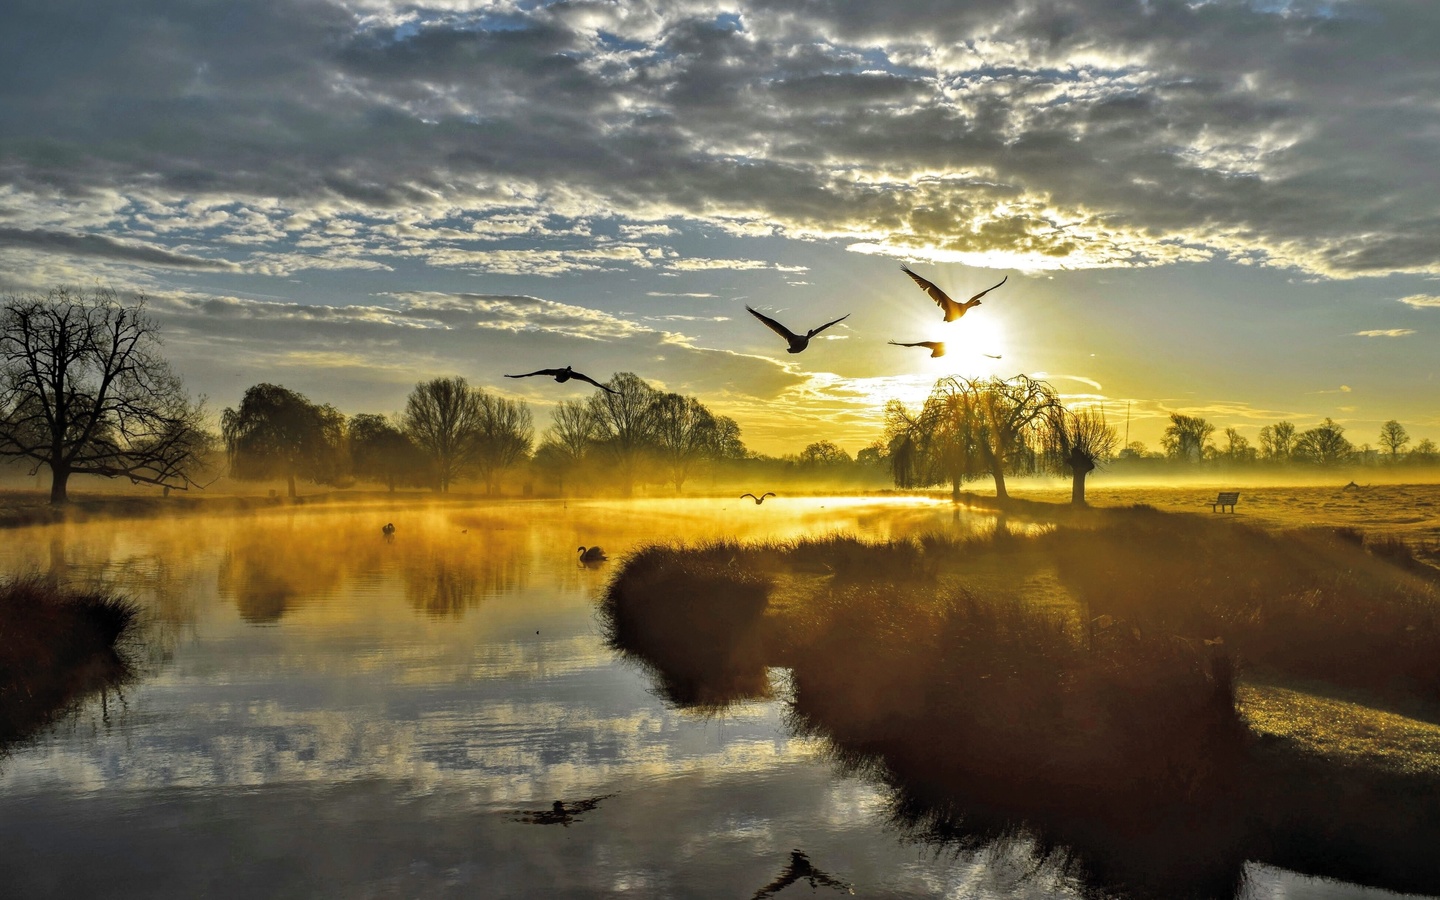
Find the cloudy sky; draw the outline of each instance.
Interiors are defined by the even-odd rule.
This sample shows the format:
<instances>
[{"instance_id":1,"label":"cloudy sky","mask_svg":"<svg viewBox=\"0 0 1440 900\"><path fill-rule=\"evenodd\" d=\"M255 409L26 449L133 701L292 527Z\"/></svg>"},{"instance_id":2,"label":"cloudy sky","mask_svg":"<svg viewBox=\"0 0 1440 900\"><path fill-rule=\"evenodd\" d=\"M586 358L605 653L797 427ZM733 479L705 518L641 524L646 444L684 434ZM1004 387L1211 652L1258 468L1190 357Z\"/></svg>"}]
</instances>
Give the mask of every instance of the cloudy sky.
<instances>
[{"instance_id":1,"label":"cloudy sky","mask_svg":"<svg viewBox=\"0 0 1440 900\"><path fill-rule=\"evenodd\" d=\"M1429 0L625 0L621 2L310 0L9 0L0 7L0 292L29 294L62 284L145 292L179 373L218 412L256 381L275 381L351 412L395 412L416 380L451 374L531 402L543 427L554 400L585 396L580 387L500 376L568 363L602 380L624 369L737 417L752 448L788 453L823 435L855 451L876 437L885 399L919 400L939 375L1034 374L1076 400L1103 400L1114 423L1154 446L1170 410L1199 415L1249 436L1282 417L1305 427L1331 415L1361 444L1391 418L1440 441L1440 4ZM902 261L961 298L1009 277L964 319L950 324L898 269ZM744 311L750 303L800 331L850 313L798 356ZM946 340L944 359L889 341Z\"/></svg>"}]
</instances>

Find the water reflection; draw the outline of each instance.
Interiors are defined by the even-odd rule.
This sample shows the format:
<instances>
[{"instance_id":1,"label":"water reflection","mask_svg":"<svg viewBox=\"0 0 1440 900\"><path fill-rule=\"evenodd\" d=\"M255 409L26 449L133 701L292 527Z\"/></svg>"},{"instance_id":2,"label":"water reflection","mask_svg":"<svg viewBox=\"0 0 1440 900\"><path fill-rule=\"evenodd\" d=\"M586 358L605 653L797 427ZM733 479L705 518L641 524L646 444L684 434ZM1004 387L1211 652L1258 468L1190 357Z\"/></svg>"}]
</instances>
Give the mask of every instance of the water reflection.
<instances>
[{"instance_id":1,"label":"water reflection","mask_svg":"<svg viewBox=\"0 0 1440 900\"><path fill-rule=\"evenodd\" d=\"M995 520L931 502L774 498L758 508L748 501L537 503L423 507L281 508L245 517L74 524L12 531L0 550L0 564L11 570L63 571L67 581L115 588L145 605L148 645L165 647L123 696L95 697L68 720L0 762L0 865L15 896L266 897L614 895L748 897L803 867L789 851L801 847L812 870L874 896L1080 897L1085 889L1057 863L1039 865L1028 838L985 853L933 854L904 845L887 823L889 794L872 780L838 774L821 740L789 731L783 706L764 697L777 672L761 668L744 701L720 715L692 713L657 695L651 679L607 650L593 603L621 556L654 539L783 539L840 530L878 539L937 531L961 534L993 530ZM512 819L526 811L554 817L556 798L579 828L525 828ZM614 560L597 570L576 565L576 548L600 543Z\"/></svg>"},{"instance_id":2,"label":"water reflection","mask_svg":"<svg viewBox=\"0 0 1440 900\"><path fill-rule=\"evenodd\" d=\"M579 821L582 814L592 811L602 802L616 794L607 794L582 800L570 801L557 800L553 801L551 808L543 810L516 810L513 821L526 824L549 825L557 824L567 827L571 824Z\"/></svg>"}]
</instances>

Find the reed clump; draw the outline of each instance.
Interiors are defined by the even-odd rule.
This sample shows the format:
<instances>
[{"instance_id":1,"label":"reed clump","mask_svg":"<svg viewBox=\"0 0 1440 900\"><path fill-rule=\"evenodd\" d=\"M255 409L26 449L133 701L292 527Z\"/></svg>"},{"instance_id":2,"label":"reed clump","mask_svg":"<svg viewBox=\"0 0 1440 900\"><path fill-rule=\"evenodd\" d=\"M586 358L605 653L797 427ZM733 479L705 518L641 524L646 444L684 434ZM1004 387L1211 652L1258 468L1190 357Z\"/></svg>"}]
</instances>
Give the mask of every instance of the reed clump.
<instances>
[{"instance_id":1,"label":"reed clump","mask_svg":"<svg viewBox=\"0 0 1440 900\"><path fill-rule=\"evenodd\" d=\"M90 691L124 680L129 668L118 646L138 617L138 607L129 600L98 592L66 590L48 579L31 576L0 582L0 748L25 738Z\"/></svg>"}]
</instances>

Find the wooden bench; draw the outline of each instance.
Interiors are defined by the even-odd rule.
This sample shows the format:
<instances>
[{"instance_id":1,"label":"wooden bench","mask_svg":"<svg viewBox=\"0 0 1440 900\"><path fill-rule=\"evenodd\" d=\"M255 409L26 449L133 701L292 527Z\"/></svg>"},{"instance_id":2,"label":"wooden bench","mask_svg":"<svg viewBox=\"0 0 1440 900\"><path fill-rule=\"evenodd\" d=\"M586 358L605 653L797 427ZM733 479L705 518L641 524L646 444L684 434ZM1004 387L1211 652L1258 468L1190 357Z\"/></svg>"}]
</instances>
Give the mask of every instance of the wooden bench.
<instances>
[{"instance_id":1,"label":"wooden bench","mask_svg":"<svg viewBox=\"0 0 1440 900\"><path fill-rule=\"evenodd\" d=\"M1234 508L1239 496L1239 492L1220 492L1215 501L1211 502L1212 508L1212 512L1223 511L1227 505L1230 509L1230 513L1234 514Z\"/></svg>"}]
</instances>

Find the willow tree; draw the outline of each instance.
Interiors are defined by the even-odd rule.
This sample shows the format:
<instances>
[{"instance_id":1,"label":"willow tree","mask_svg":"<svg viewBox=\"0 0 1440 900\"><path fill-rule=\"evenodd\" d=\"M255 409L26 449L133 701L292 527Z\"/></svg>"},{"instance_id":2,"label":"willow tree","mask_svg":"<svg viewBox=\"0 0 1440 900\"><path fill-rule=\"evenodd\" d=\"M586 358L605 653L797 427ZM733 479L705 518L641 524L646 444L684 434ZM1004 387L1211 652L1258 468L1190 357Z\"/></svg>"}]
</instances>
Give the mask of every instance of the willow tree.
<instances>
[{"instance_id":1,"label":"willow tree","mask_svg":"<svg viewBox=\"0 0 1440 900\"><path fill-rule=\"evenodd\" d=\"M1070 472L1072 479L1072 505L1085 507L1085 484L1087 476L1114 453L1119 440L1116 431L1106 423L1102 410L1091 407L1070 411L1056 403L1049 414L1045 439L1047 460L1053 469Z\"/></svg>"},{"instance_id":2,"label":"willow tree","mask_svg":"<svg viewBox=\"0 0 1440 900\"><path fill-rule=\"evenodd\" d=\"M949 377L937 382L922 414L927 454L952 483L952 494L958 498L960 481L990 475L994 481L997 498L1008 499L1005 475L1031 470L1037 461L1035 446L1040 440L1050 412L1059 402L1055 391L1046 383L1021 374L1012 378L968 379Z\"/></svg>"},{"instance_id":3,"label":"willow tree","mask_svg":"<svg viewBox=\"0 0 1440 900\"><path fill-rule=\"evenodd\" d=\"M211 442L203 427L201 404L193 403L159 352L159 327L144 311L144 299L124 306L112 290L98 289L88 295L60 288L43 297L9 296L0 303L0 456L25 459L48 468L52 476L50 503L66 503L69 477L78 474L117 478L169 488L189 488Z\"/></svg>"},{"instance_id":4,"label":"willow tree","mask_svg":"<svg viewBox=\"0 0 1440 900\"><path fill-rule=\"evenodd\" d=\"M223 410L221 424L232 476L241 480L286 479L288 497L296 497L296 481L301 478L317 483L329 483L342 473L344 450L344 416L332 407L313 403L303 395L279 385L261 383L247 389L238 408Z\"/></svg>"}]
</instances>

